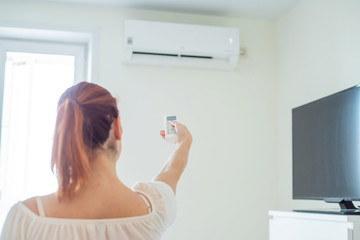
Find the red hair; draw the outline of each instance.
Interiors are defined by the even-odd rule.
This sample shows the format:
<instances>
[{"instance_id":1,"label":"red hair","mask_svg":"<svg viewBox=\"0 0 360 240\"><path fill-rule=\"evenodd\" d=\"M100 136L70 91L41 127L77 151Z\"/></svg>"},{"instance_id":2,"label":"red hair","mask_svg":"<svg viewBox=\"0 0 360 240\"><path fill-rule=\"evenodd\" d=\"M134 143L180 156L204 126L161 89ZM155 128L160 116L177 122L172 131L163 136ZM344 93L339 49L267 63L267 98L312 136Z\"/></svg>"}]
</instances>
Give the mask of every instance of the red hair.
<instances>
[{"instance_id":1,"label":"red hair","mask_svg":"<svg viewBox=\"0 0 360 240\"><path fill-rule=\"evenodd\" d=\"M59 188L57 194L58 198L71 197L72 193L86 184L90 170L91 155L94 150L100 148L108 138L110 129L114 119L118 117L117 101L107 90L100 86L92 83L82 82L67 89L62 95L59 100L51 162L52 171L56 167Z\"/></svg>"}]
</instances>

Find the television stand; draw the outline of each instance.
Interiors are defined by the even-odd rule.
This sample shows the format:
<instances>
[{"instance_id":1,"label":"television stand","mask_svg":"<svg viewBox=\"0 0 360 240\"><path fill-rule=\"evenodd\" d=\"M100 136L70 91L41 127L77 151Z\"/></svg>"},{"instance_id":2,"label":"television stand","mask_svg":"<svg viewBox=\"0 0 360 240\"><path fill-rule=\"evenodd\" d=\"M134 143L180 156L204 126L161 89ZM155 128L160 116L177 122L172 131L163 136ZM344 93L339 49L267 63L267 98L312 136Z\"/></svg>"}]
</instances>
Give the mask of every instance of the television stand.
<instances>
[{"instance_id":1,"label":"television stand","mask_svg":"<svg viewBox=\"0 0 360 240\"><path fill-rule=\"evenodd\" d=\"M339 202L338 202L340 206L340 209L317 209L299 210L293 210L296 212L315 213L329 214L348 215L360 215L360 208L358 208L354 205L352 201L348 201L342 200Z\"/></svg>"},{"instance_id":2,"label":"television stand","mask_svg":"<svg viewBox=\"0 0 360 240\"><path fill-rule=\"evenodd\" d=\"M311 213L328 214L345 215L360 215L360 209L309 209L305 210L292 210L295 212Z\"/></svg>"},{"instance_id":3,"label":"television stand","mask_svg":"<svg viewBox=\"0 0 360 240\"><path fill-rule=\"evenodd\" d=\"M341 210L358 210L357 206L356 208L352 201L347 201L343 200L339 202L339 203Z\"/></svg>"}]
</instances>

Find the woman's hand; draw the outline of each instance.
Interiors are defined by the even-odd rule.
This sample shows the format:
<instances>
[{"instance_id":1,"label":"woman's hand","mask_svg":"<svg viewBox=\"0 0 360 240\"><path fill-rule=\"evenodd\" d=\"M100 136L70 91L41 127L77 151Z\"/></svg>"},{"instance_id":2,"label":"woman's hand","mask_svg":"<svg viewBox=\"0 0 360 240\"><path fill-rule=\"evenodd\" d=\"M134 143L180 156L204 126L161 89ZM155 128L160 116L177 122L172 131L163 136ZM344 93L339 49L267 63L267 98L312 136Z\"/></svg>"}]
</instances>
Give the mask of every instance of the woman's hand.
<instances>
[{"instance_id":1,"label":"woman's hand","mask_svg":"<svg viewBox=\"0 0 360 240\"><path fill-rule=\"evenodd\" d=\"M192 136L187 127L186 126L175 121L171 121L171 125L174 126L177 134L178 139L177 144L187 144L191 145L192 141ZM161 129L160 134L164 140L165 138L165 130L162 130Z\"/></svg>"}]
</instances>

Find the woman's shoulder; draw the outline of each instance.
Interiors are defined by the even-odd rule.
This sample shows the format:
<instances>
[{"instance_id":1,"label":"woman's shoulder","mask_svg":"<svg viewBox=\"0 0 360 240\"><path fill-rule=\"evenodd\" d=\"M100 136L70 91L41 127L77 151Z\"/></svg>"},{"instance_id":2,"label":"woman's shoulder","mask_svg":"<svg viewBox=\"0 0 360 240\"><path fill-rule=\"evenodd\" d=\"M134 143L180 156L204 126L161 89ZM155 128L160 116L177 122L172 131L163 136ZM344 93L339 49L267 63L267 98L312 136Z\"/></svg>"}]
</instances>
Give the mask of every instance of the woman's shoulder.
<instances>
[{"instance_id":1,"label":"woman's shoulder","mask_svg":"<svg viewBox=\"0 0 360 240\"><path fill-rule=\"evenodd\" d=\"M36 198L40 197L38 196L34 196L34 197L29 198L21 202L19 203L21 203L34 213L37 215L39 215L39 211L37 201L36 203ZM41 197L42 198L46 197L46 198L50 196L51 194L50 195L42 196Z\"/></svg>"},{"instance_id":2,"label":"woman's shoulder","mask_svg":"<svg viewBox=\"0 0 360 240\"><path fill-rule=\"evenodd\" d=\"M154 181L152 182L138 182L133 185L132 189L136 192L138 192L144 195L149 199L153 209L163 221L167 227L172 224L176 217L176 201L175 194L170 186L163 182L159 181Z\"/></svg>"},{"instance_id":3,"label":"woman's shoulder","mask_svg":"<svg viewBox=\"0 0 360 240\"><path fill-rule=\"evenodd\" d=\"M168 191L175 195L172 189L167 183L160 181L156 181L146 182L138 181L131 187L135 190L149 190L149 191L153 190Z\"/></svg>"},{"instance_id":4,"label":"woman's shoulder","mask_svg":"<svg viewBox=\"0 0 360 240\"><path fill-rule=\"evenodd\" d=\"M145 194L149 197L153 198L154 200L163 198L165 196L170 197L175 199L175 194L170 186L164 182L160 181L154 181L150 182L136 182L132 187L133 191Z\"/></svg>"},{"instance_id":5,"label":"woman's shoulder","mask_svg":"<svg viewBox=\"0 0 360 240\"><path fill-rule=\"evenodd\" d=\"M39 215L37 206L36 202L36 198L34 197L32 197L30 198L23 201L22 200L22 204L23 204L29 209L33 212L38 215L38 213Z\"/></svg>"}]
</instances>

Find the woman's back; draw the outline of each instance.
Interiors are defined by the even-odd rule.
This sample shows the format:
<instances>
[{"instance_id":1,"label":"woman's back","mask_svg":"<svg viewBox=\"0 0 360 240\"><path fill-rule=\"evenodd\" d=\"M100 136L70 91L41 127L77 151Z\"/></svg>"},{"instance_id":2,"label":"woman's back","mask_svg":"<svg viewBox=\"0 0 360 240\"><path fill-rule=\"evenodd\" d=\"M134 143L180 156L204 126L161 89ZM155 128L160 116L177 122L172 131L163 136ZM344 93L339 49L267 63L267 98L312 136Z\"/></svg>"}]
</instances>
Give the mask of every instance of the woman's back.
<instances>
[{"instance_id":1,"label":"woman's back","mask_svg":"<svg viewBox=\"0 0 360 240\"><path fill-rule=\"evenodd\" d=\"M1 240L18 239L24 240L29 239L37 239L41 240L50 239L56 240L67 239L102 239L106 240L119 239L137 240L144 239L160 239L162 234L169 225L174 221L176 214L176 205L175 196L171 188L166 184L162 182L153 182L149 183L138 183L133 187L134 191L138 192L144 195L151 205L151 209L148 213L145 202L139 203L143 206L139 208L145 210L146 214L134 215L139 210L129 211L128 207L135 209L137 204L128 204L132 200L138 201L136 197L128 196L123 196L121 202L129 202L126 206L122 208L118 203L113 206L105 206L100 204L92 206L82 206L82 204L76 205L76 201L69 203L69 209L66 209L64 213L59 213L60 209L64 210L67 206L61 206L59 210L53 209L57 217L48 215L46 208L46 203L50 204L47 209L51 211L52 207L60 207L57 205L51 206L51 195L44 197L44 214L47 216L41 216L42 203L37 203L34 197L26 203L32 205L30 209L24 203L20 202L13 207L9 213L3 232L1 236ZM110 214L110 212L120 213L124 217L106 218L117 214ZM110 203L113 201L103 201L102 204ZM90 216L98 212L99 216ZM34 213L31 208L37 208ZM131 197L125 201L126 197ZM81 210L76 210L77 206ZM101 212L107 212L107 215ZM133 216L125 216L129 214Z\"/></svg>"},{"instance_id":2,"label":"woman's back","mask_svg":"<svg viewBox=\"0 0 360 240\"><path fill-rule=\"evenodd\" d=\"M96 187L94 186L88 186L80 192L75 195L69 201L69 199L59 202L55 194L40 197L47 217L58 218L96 219L122 218L149 214L149 200L136 192L119 183L110 183L108 184L102 184ZM37 206L35 197L24 201L24 205L38 215L40 214Z\"/></svg>"}]
</instances>

